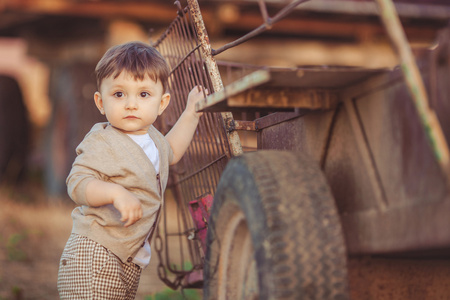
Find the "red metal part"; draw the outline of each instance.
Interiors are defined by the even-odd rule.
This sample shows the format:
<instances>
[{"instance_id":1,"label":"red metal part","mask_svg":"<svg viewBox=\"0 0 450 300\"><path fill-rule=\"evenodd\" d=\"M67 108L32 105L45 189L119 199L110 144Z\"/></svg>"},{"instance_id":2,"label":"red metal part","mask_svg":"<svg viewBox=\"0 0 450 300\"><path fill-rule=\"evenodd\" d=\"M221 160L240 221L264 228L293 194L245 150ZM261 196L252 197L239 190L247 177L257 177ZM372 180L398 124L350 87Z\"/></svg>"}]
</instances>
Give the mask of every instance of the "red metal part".
<instances>
[{"instance_id":1,"label":"red metal part","mask_svg":"<svg viewBox=\"0 0 450 300\"><path fill-rule=\"evenodd\" d=\"M213 196L209 194L189 202L189 210L193 219L194 223L196 229L194 238L200 241L201 246L204 252L206 252L206 241L207 227L210 213L210 209L212 205L213 201Z\"/></svg>"}]
</instances>

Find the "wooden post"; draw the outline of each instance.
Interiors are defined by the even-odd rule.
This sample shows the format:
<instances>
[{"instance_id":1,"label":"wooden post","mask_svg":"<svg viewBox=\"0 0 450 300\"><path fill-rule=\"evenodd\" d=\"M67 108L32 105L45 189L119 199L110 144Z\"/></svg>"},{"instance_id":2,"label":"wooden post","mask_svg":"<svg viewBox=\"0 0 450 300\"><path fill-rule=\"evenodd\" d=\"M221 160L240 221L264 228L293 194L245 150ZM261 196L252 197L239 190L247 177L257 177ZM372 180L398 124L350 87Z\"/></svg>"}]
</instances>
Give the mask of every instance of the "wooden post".
<instances>
[{"instance_id":1,"label":"wooden post","mask_svg":"<svg viewBox=\"0 0 450 300\"><path fill-rule=\"evenodd\" d=\"M450 184L450 158L448 145L439 122L434 112L430 109L427 94L421 76L411 49L395 9L394 3L390 0L376 0L380 10L380 14L386 30L400 59L401 68L411 95L413 99L414 104L426 133L435 156L447 179L447 183Z\"/></svg>"}]
</instances>

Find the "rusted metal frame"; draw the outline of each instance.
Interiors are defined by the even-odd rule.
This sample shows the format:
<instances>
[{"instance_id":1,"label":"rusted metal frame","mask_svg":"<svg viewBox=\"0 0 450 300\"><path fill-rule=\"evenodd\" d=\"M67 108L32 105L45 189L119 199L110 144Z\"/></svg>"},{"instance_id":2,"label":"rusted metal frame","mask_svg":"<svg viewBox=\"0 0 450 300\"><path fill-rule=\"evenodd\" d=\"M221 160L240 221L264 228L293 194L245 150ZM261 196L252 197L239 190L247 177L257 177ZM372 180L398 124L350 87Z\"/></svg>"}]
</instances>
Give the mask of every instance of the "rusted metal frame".
<instances>
[{"instance_id":1,"label":"rusted metal frame","mask_svg":"<svg viewBox=\"0 0 450 300\"><path fill-rule=\"evenodd\" d=\"M191 57L192 54L199 49L201 45L197 45L197 46L187 53L183 58L178 64L178 65L173 68L171 72L172 73L182 66L187 59Z\"/></svg>"},{"instance_id":2,"label":"rusted metal frame","mask_svg":"<svg viewBox=\"0 0 450 300\"><path fill-rule=\"evenodd\" d=\"M167 211L168 210L164 209L164 238L166 246L164 250L165 250L166 266L167 270L168 270L172 273L178 275L184 275L185 272L180 272L172 267L169 262L170 262L170 258L169 247L168 248L169 243L168 228L167 222L168 220ZM177 279L173 282L174 285L179 286L179 282L177 283L179 280L177 275ZM178 219L178 228L180 225L180 223ZM184 260L184 258L182 255L182 260Z\"/></svg>"},{"instance_id":3,"label":"rusted metal frame","mask_svg":"<svg viewBox=\"0 0 450 300\"><path fill-rule=\"evenodd\" d=\"M183 21L179 18L177 18L177 21L173 23L172 34L167 36L167 43L173 45L178 45L176 38L179 34L176 30L176 26ZM176 95L180 97L185 94L187 90L186 86L180 86L180 82L183 83L175 69L175 72L172 74L174 79L172 83L181 88L172 90L181 91ZM188 227L187 222L185 215L185 213L179 210L177 215L178 219L178 227L182 226L183 224L186 229ZM167 267L172 273L176 273L180 274L180 271L175 269L168 263L171 261L167 246L166 251L166 261ZM182 99L178 99L181 101L175 101L176 105L177 114L180 115L183 110L182 104L186 103ZM181 53L174 47L169 48L173 57L182 57ZM189 253L191 258L193 259L195 254L191 247L189 247ZM183 262L185 261L184 254L181 246L180 251L181 258ZM165 231L167 244L169 243L169 239L167 235L167 226ZM182 213L183 218L183 222L180 221L180 213ZM179 203L179 206L183 207L185 206ZM185 275L188 272L183 271ZM169 40L172 39L172 41Z\"/></svg>"},{"instance_id":4,"label":"rusted metal frame","mask_svg":"<svg viewBox=\"0 0 450 300\"><path fill-rule=\"evenodd\" d=\"M228 157L227 156L226 154L225 154L223 154L217 158L206 165L204 166L200 169L179 180L177 183L181 183L197 175L198 172L200 172L216 163Z\"/></svg>"},{"instance_id":5,"label":"rusted metal frame","mask_svg":"<svg viewBox=\"0 0 450 300\"><path fill-rule=\"evenodd\" d=\"M163 282L167 285L172 288L177 289L180 284L181 280L178 276L172 283L167 277L167 273L166 269L162 263L163 259L160 252L164 250L165 255L165 259L166 265L169 265L169 260L170 258L168 250L168 246L166 246L165 249L156 249L160 260L160 264L158 267L158 275ZM167 226L167 211L168 210L164 209L164 236L165 244L168 245ZM158 45L162 48L168 53L170 53L169 47L165 45L168 42ZM173 55L168 55L168 58L172 61L175 59ZM160 243L162 248L163 243L162 239L159 235ZM169 85L171 85L174 83L169 80ZM158 232L159 234L159 229Z\"/></svg>"},{"instance_id":6,"label":"rusted metal frame","mask_svg":"<svg viewBox=\"0 0 450 300\"><path fill-rule=\"evenodd\" d=\"M192 47L194 45L197 50L198 48L199 43L196 47L194 43L195 39L193 38L192 38L190 30L186 30L186 27L183 27L184 32L184 36L185 36L187 41L190 41ZM195 62L194 64L194 68L202 68L204 63L200 55L200 59L198 60L194 52L192 56L193 57ZM203 153L208 153L208 151L205 151L204 143L205 142L200 140L200 137L205 136L204 134L200 134L198 137L198 141L196 142L200 144L199 146L203 151ZM205 122L204 118L201 118L200 123L198 127L199 132L203 132L203 130ZM213 183L210 181L211 175L210 170L207 170L206 181L209 184L205 186L209 186ZM205 86L205 81L208 81L204 78L199 77L197 81L202 85ZM198 70L198 74L197 72L193 73L197 76L200 74L204 74L205 73L201 71L203 70ZM187 20L185 15L182 16L185 18L185 24L188 24L188 20Z\"/></svg>"},{"instance_id":7,"label":"rusted metal frame","mask_svg":"<svg viewBox=\"0 0 450 300\"><path fill-rule=\"evenodd\" d=\"M188 270L185 270L185 262L183 252L183 246L180 247L180 254L182 258L182 265L181 267L185 274L189 274L197 268L202 266L202 261L200 251L197 245L197 242L190 240L188 236L190 232L195 232L195 226L191 219L191 216L188 210L186 203L181 203L182 209L177 209L179 217L182 216L185 223L184 231L179 230L180 234L178 236L180 245L183 245L183 236L187 244L191 260L192 269ZM186 224L186 218L192 221Z\"/></svg>"},{"instance_id":8,"label":"rusted metal frame","mask_svg":"<svg viewBox=\"0 0 450 300\"><path fill-rule=\"evenodd\" d=\"M178 241L182 247L179 248L182 261L181 271L178 273L187 275L192 272L197 267L202 265L201 257L199 251L195 245L195 243L186 238L191 231L196 230L194 225L192 221L190 227L186 223L186 217L188 216L187 207L186 203L179 203L177 204L182 207L177 209L177 218L180 225L180 216L182 217L184 226L183 230L178 229ZM192 265L192 269L188 270L184 270L184 263L186 262L184 254L183 237L187 244L188 249L190 256ZM176 234L168 234L168 236ZM184 187L185 189L188 187Z\"/></svg>"},{"instance_id":9,"label":"rusted metal frame","mask_svg":"<svg viewBox=\"0 0 450 300\"><path fill-rule=\"evenodd\" d=\"M186 223L186 221L184 217L183 209L177 209L177 216L178 232L182 232L186 230L188 227ZM183 274L185 274L184 267L185 258L184 253L184 247L182 246L180 247L179 247L181 262L181 271L178 271L176 265L172 265L168 264L167 267L171 272L179 272ZM183 244L182 236L178 234L178 241L179 245L183 245L182 242ZM166 229L166 235L169 239L170 238L170 234ZM180 206L183 208L185 206L183 202ZM191 251L189 251L191 255L190 257L193 258ZM189 246L189 250L191 250Z\"/></svg>"},{"instance_id":10,"label":"rusted metal frame","mask_svg":"<svg viewBox=\"0 0 450 300\"><path fill-rule=\"evenodd\" d=\"M207 140L203 141L205 142L204 148L205 146L205 153L208 153L208 159L209 161L213 160L214 154L220 153L212 149L213 136L211 135L211 131L208 130L209 127L207 123L206 124L207 120L205 120L205 126L203 129L206 133L205 132L205 136L207 136ZM210 190L211 188L216 186L218 182L218 178L219 172L215 165L212 165L209 170L210 174L211 184L208 189ZM211 193L211 191L204 191L207 192Z\"/></svg>"},{"instance_id":11,"label":"rusted metal frame","mask_svg":"<svg viewBox=\"0 0 450 300\"><path fill-rule=\"evenodd\" d=\"M194 227L194 225L187 220L189 219L187 211L187 207L184 201L183 202L181 197L177 204L177 212L178 228L178 232L185 232ZM196 251L194 246L187 240L188 253L193 266L195 266L196 262L199 262L198 258L198 254ZM187 274L193 270L184 270L185 262L186 262L184 252L184 246L179 247L181 262L181 270ZM178 243L183 246L183 238L181 234L178 237ZM168 263L169 270L173 268ZM186 235L184 238L188 237Z\"/></svg>"},{"instance_id":12,"label":"rusted metal frame","mask_svg":"<svg viewBox=\"0 0 450 300\"><path fill-rule=\"evenodd\" d=\"M206 30L201 14L200 9L196 0L188 0L189 8L192 21L194 23L194 27L197 33L197 36L202 45L201 50L201 54L204 60L212 82L215 93L216 92L223 89L223 85L221 80L219 71L216 63L211 52L211 47L209 43L209 38L207 34ZM226 147L229 157L233 157L239 155L243 153L241 144L239 138L238 133L235 131L231 132L227 131L227 135L228 143L229 148ZM223 120L233 118L231 113L221 113Z\"/></svg>"},{"instance_id":13,"label":"rusted metal frame","mask_svg":"<svg viewBox=\"0 0 450 300\"><path fill-rule=\"evenodd\" d=\"M208 150L207 153L209 153L209 159L211 160L215 157L213 156L220 153L216 143L214 139L214 135L212 131L210 129L212 128L211 124L209 120L210 116L211 117L209 113L204 115L209 118L204 119L205 125L204 131L205 130L206 131L207 141L206 140ZM219 170L213 166L212 167L213 181L213 186L216 186L218 182Z\"/></svg>"},{"instance_id":14,"label":"rusted metal frame","mask_svg":"<svg viewBox=\"0 0 450 300\"><path fill-rule=\"evenodd\" d=\"M178 231L174 233L167 233L167 236L185 236L194 231L196 230L193 228L191 229L187 229L184 231Z\"/></svg>"},{"instance_id":15,"label":"rusted metal frame","mask_svg":"<svg viewBox=\"0 0 450 300\"><path fill-rule=\"evenodd\" d=\"M177 221L178 231L181 232L185 231L185 229L189 227L187 223L187 221L184 215L186 213L178 209L177 212ZM182 271L177 270L176 267L172 267L169 262L171 261L171 257L169 252L168 249L170 247L166 247L166 261L167 269L171 272L175 274L187 274L189 271L182 270ZM165 232L165 234L166 244L169 245L169 235L168 230L166 225L164 232ZM185 257L183 252L184 248L185 247L180 247L180 255L182 262L186 261L185 260ZM194 253L190 247L189 250L189 254L191 258L191 260L194 260L195 252ZM177 206L182 208L184 207L184 203L177 202ZM182 242L180 236L179 238L179 242ZM180 220L180 213L182 217L182 220ZM182 263L181 269L182 267L183 269L184 264ZM183 230L180 228L183 227ZM165 215L166 217L167 219L167 215Z\"/></svg>"},{"instance_id":16,"label":"rusted metal frame","mask_svg":"<svg viewBox=\"0 0 450 300\"><path fill-rule=\"evenodd\" d=\"M224 145L224 141L228 141L228 136L224 135L222 131L219 131L217 126L211 126L211 124L218 124L216 123L222 124L224 123L223 118L221 114L213 114L211 115L207 114L207 118L205 118L209 121L209 125L207 121L207 128L209 128L211 133L212 133L211 138L215 140L215 137L220 137L221 142L218 146L215 142L215 147L218 151L218 153L225 152L223 153L228 153L228 156L230 156L230 151L226 145ZM200 44L197 36L191 36L191 34L189 31L189 35L191 38L189 40L198 42L196 44ZM192 28L195 28L195 26L193 18L191 16L190 20ZM214 128L214 132L210 130ZM215 88L213 85L213 90L215 90ZM219 169L217 171L220 173ZM218 179L215 180L218 182ZM221 149L222 151L219 150Z\"/></svg>"},{"instance_id":17,"label":"rusted metal frame","mask_svg":"<svg viewBox=\"0 0 450 300\"><path fill-rule=\"evenodd\" d=\"M174 22L175 23L181 14L185 13L187 10L187 8L182 8L180 3L178 0L173 3L177 6L178 10L178 16L170 23L168 27L161 35L155 43L152 43L152 46L155 47L159 47L160 43L163 42L170 33L170 32Z\"/></svg>"},{"instance_id":18,"label":"rusted metal frame","mask_svg":"<svg viewBox=\"0 0 450 300\"><path fill-rule=\"evenodd\" d=\"M180 80L181 84L186 84L186 80L188 80L191 87L193 87L197 78L192 78L193 74L195 77L195 70L192 70L193 66L192 65L192 52L190 55L185 57L183 63L179 69L179 71L184 73L185 75L190 74L190 76L183 76ZM186 163L188 163L188 169L192 169L192 164L196 165L200 163L198 160L199 156L194 154L199 153L198 146L198 142L194 135L193 140L191 144L186 153L190 157L187 161L185 158ZM183 33L179 26L175 26L174 30L178 35L183 37L183 45L180 43L173 43L177 46L179 53L191 52L187 49L181 49L182 46L186 46L184 44L187 38ZM197 194L201 194L201 187L204 183L204 178L200 176L196 184L195 185L197 189ZM184 200L189 201L189 198ZM189 69L191 68L191 73ZM187 90L187 87L184 88ZM187 64L190 63L190 65Z\"/></svg>"},{"instance_id":19,"label":"rusted metal frame","mask_svg":"<svg viewBox=\"0 0 450 300\"><path fill-rule=\"evenodd\" d=\"M185 273L185 274L189 274L191 272L195 269L202 266L203 264L200 253L194 249L190 249L190 252L192 261L193 269L186 272ZM185 226L184 231L179 230L179 236L180 234L179 241L180 245L184 245L182 243L181 236L187 236L189 232L193 230L194 228L194 224L191 225L193 226ZM176 185L178 194L177 195L177 199L181 200L183 199L182 195L186 195L186 193L181 190L187 188L181 185L182 184L178 184ZM187 207L185 206L187 205L183 202L177 202L177 206ZM195 248L189 240L187 242L189 247ZM181 255L184 263L184 258L182 254ZM178 207L177 212L181 211ZM170 236L169 232L167 235Z\"/></svg>"},{"instance_id":20,"label":"rusted metal frame","mask_svg":"<svg viewBox=\"0 0 450 300\"><path fill-rule=\"evenodd\" d=\"M209 114L205 114L201 120L202 124L205 124L205 126L200 126L200 129L201 128L205 127L207 134L208 140L209 140L213 141L217 135L213 133L210 129L214 128L218 128L215 125L213 128L212 124L214 123L211 115ZM187 33L188 39L193 45L194 41L199 45L197 37L192 35L191 31L188 30ZM217 185L219 172L218 168L212 170L212 171L215 181L215 185L213 186ZM218 151L215 153L220 153L218 146L217 148L217 143L213 143L215 144L215 149ZM213 155L212 151L206 151L208 152L206 153L210 153L210 159L212 159ZM186 16L185 14L184 17L186 21L186 23L188 23L188 19L187 21ZM190 23L193 29L194 25L193 22ZM209 142L208 144L210 149L211 150L211 146ZM202 65L204 65L204 61L202 59ZM221 137L220 132L219 135ZM186 11L189 12L189 10ZM223 140L222 137L221 140ZM192 16L191 19L192 21Z\"/></svg>"},{"instance_id":21,"label":"rusted metal frame","mask_svg":"<svg viewBox=\"0 0 450 300\"><path fill-rule=\"evenodd\" d=\"M196 49L192 50L180 61L176 63L171 82L173 92L175 91L177 98L183 97L188 92L186 88L187 81L192 82L194 80L204 85L204 81L202 75L203 61L197 59L196 53ZM184 53L183 49L179 48L186 48L186 42L194 40L185 36L182 43L177 43L176 38L182 36L183 28L179 17L177 22L173 23L171 31L167 31L166 42L164 46L172 58L172 61L181 56L180 53ZM180 181L179 185L183 191L183 195L188 195L192 191L192 187L185 184L191 178L194 182L194 189L197 190L197 194L212 183L205 176L211 175L208 167L204 167L190 178L185 181ZM206 149L204 141L197 136L194 140L191 150L188 155L190 159L184 160L190 170L190 163L200 159L199 154L201 149L204 153ZM183 276L188 273L184 270L180 271L170 265L170 256L167 246L166 251L166 267L173 273L178 275L173 283L169 283L166 276L165 279L166 284L173 286L180 285L180 274ZM178 217L178 229L184 225L184 229L190 229L186 217L187 216L185 203L177 203L182 208L178 210L177 219ZM179 116L182 111L182 104L185 104L182 98L175 102L174 112ZM193 244L188 241L188 245L193 263L199 256L198 250L192 249ZM185 71L185 74L190 74L187 71L187 63L191 63L192 73L184 79L181 74ZM165 239L167 244L170 237L167 234L167 224L165 224ZM184 251L181 246L180 253L182 261L184 261ZM223 143L221 143L222 149L227 149ZM203 126L199 126L199 130L202 131ZM178 230L182 233L186 230ZM196 161L196 166L200 164ZM214 81L212 83L214 90ZM200 54L200 58L204 57ZM181 239L181 234L178 238ZM182 265L181 269L185 268Z\"/></svg>"},{"instance_id":22,"label":"rusted metal frame","mask_svg":"<svg viewBox=\"0 0 450 300\"><path fill-rule=\"evenodd\" d=\"M198 161L194 166L200 166L204 165L208 161L208 157L204 155L199 155L203 153L207 153L205 146L205 141L201 138L205 135L204 130L204 123L202 119L199 127L198 125L198 135L196 136L194 148L195 146L195 150ZM204 169L201 171L197 171L198 177L202 178L202 185L199 193L195 195L194 199L205 193L206 187L210 187L212 183L211 178L211 174L209 169Z\"/></svg>"},{"instance_id":23,"label":"rusted metal frame","mask_svg":"<svg viewBox=\"0 0 450 300\"><path fill-rule=\"evenodd\" d=\"M400 58L402 70L416 109L420 117L421 122L436 158L447 180L447 184L450 185L450 152L441 127L439 122L433 110L430 109L427 94L421 76L405 34L394 6L391 0L376 0L380 10L380 15L389 36Z\"/></svg>"},{"instance_id":24,"label":"rusted metal frame","mask_svg":"<svg viewBox=\"0 0 450 300\"><path fill-rule=\"evenodd\" d=\"M197 153L204 153L202 154L208 153L208 156L211 156L209 160L206 156L202 155L203 160L201 165L204 165L205 163L212 158L212 153L209 153L212 151L206 151L206 142L204 138L202 141L201 137L205 137L207 133L208 132L205 132L206 125L205 120L201 117L200 125L198 129L199 131L198 139L199 147L199 152ZM212 180L213 176L214 175L210 173L213 171L209 168L203 170L199 172L199 176L207 177L205 178L207 184L203 186L203 190L201 194L205 194L207 187L211 187L213 184ZM202 68L203 70L204 65L203 62L200 56L200 64L196 62L196 67L198 68ZM204 72L201 72L202 70L199 70L200 74L204 75ZM197 197L201 195L196 195Z\"/></svg>"},{"instance_id":25,"label":"rusted metal frame","mask_svg":"<svg viewBox=\"0 0 450 300\"><path fill-rule=\"evenodd\" d=\"M155 249L159 259L159 263L157 267L157 273L160 280L164 282L167 286L175 290L180 286L181 280L184 276L185 275L181 276L180 275L176 276L175 280L171 281L167 278L167 274L166 269L162 262L164 261L162 256L161 254L163 250L162 249L164 243L161 237L160 231L160 227L159 226L156 230L155 243Z\"/></svg>"},{"instance_id":26,"label":"rusted metal frame","mask_svg":"<svg viewBox=\"0 0 450 300\"><path fill-rule=\"evenodd\" d=\"M186 217L186 211L178 210L179 213L177 214L178 218L178 224L179 228L183 224L185 228L188 228ZM174 273L185 274L190 273L185 271L181 272L177 270L170 267L172 266L169 264L170 256L166 248L166 262L169 269ZM199 261L199 253L196 251L192 251L192 244L188 241L188 245L193 263L195 260ZM180 79L177 71L173 75L174 80L173 83L175 85L179 85L180 81L181 83L185 82ZM177 18L178 20L174 24L172 30L174 34L170 35L173 39L173 35L180 34L176 32L177 26L174 26L180 24L181 20ZM185 261L184 256L183 250L184 246L180 248L180 253L182 261ZM178 110L178 115L182 109L180 106L182 101L179 102L178 101L176 107ZM178 57L179 55L172 54L171 57ZM180 89L185 92L187 89L184 87ZM181 222L180 217L180 213L183 220L183 223ZM167 244L169 239L166 234L166 238ZM184 204L177 203L180 205L184 208ZM176 41L171 44L177 45ZM175 280L179 282L179 277ZM165 231L167 234L167 227ZM180 62L181 65L184 62ZM197 183L196 186L200 186ZM175 282L174 285L178 285ZM181 90L177 89L175 90ZM183 230L178 230L181 231Z\"/></svg>"},{"instance_id":27,"label":"rusted metal frame","mask_svg":"<svg viewBox=\"0 0 450 300\"><path fill-rule=\"evenodd\" d=\"M208 130L209 126L207 123L207 120L203 120L205 125L201 127L199 133L200 131L201 135L206 136L206 139L203 140L202 148L204 154L208 154L206 158L210 161L213 160L214 154L219 153L221 153L219 151L215 151L211 148L211 144L213 141L213 137L211 131ZM214 187L217 182L217 172L213 168L208 170L208 177L211 181L209 187ZM204 192L209 192L205 190Z\"/></svg>"},{"instance_id":28,"label":"rusted metal frame","mask_svg":"<svg viewBox=\"0 0 450 300\"><path fill-rule=\"evenodd\" d=\"M295 9L299 5L310 0L295 0L281 10L272 18L268 17L267 9L266 9L265 5L260 5L261 11L265 10L262 17L268 19L264 23L252 31L240 38L223 46L218 49L211 51L213 56L215 56L221 53L226 50L239 45L264 32L270 29L275 23L279 21Z\"/></svg>"},{"instance_id":29,"label":"rusted metal frame","mask_svg":"<svg viewBox=\"0 0 450 300\"><path fill-rule=\"evenodd\" d=\"M212 127L209 119L211 119L211 113L207 113L205 116L210 117L205 120L205 130L207 133L208 138L207 145L208 143L209 160L213 160L214 156L224 152L219 151L219 149L216 142L214 133L212 130L213 128L217 128L217 126ZM213 175L213 181L214 181L213 185L210 189L209 193L214 194L212 190L215 186L217 186L219 180L220 172L219 168L217 164L213 164L215 165L211 166Z\"/></svg>"},{"instance_id":30,"label":"rusted metal frame","mask_svg":"<svg viewBox=\"0 0 450 300\"><path fill-rule=\"evenodd\" d=\"M234 120L234 122L235 130L242 131L257 131L258 129L256 125L255 121L250 121Z\"/></svg>"},{"instance_id":31,"label":"rusted metal frame","mask_svg":"<svg viewBox=\"0 0 450 300\"><path fill-rule=\"evenodd\" d=\"M186 47L186 42L185 44L187 38L185 32L183 32L185 22L181 21L176 23L174 27L174 32L179 36L183 38L183 43L175 43L178 47L179 54L180 53L190 52L189 56L184 56L189 58L189 60L185 58L183 61L183 64L179 71L181 72L184 68L184 73L188 75L189 69L187 65L189 62L191 68L195 68L195 66L192 66L192 62L193 52L189 51ZM178 212L178 218L180 218L180 213L183 220L184 228L187 229L194 226L189 226L188 223L191 224L188 220L188 214L187 207L186 203L180 203L181 208L177 210ZM197 249L192 243L188 241L188 247L191 257L192 258L197 257L198 259L199 254ZM191 165L193 160L194 161L199 159L197 154L199 149L194 149L197 151L188 151L188 155L190 156L190 160L184 160L190 163ZM201 186L206 183L206 179L199 176L196 185L198 189L197 193L201 190ZM187 76L187 78L190 82L189 86L192 87L196 81L199 82L198 78L193 79L192 76ZM180 254L184 262L183 248L185 247L180 247ZM193 147L196 148L198 143L197 139L194 139ZM187 93L190 88L185 86L184 89ZM181 81L181 85L182 84L186 85L186 80ZM181 236L179 238L179 242L182 243ZM195 70L190 74L196 74ZM194 197L191 198L186 200L194 199ZM188 150L192 150L192 147ZM190 169L189 165L187 169Z\"/></svg>"},{"instance_id":32,"label":"rusted metal frame","mask_svg":"<svg viewBox=\"0 0 450 300\"><path fill-rule=\"evenodd\" d=\"M184 246L180 247L180 257L182 261L181 271L174 269L169 263L171 259L168 254L167 264L168 268L171 272L179 274L188 274L192 272L195 267L201 264L200 254L194 245L188 240L187 245L189 254L193 267L193 269L189 270L184 270L184 262L186 262L184 252ZM179 195L178 198L182 202L178 201L177 202L178 209L177 210L178 228L178 232L183 233L188 232L194 229L194 225L188 221L188 216L186 203L182 199L184 198ZM186 190L190 191L191 189L182 185L176 185L180 186L183 191L182 194L186 196L188 192ZM182 238L183 234L178 234L178 237L180 245L183 245L183 240ZM165 230L167 236L172 236L173 234L168 233L168 229ZM182 225L182 229L179 227Z\"/></svg>"},{"instance_id":33,"label":"rusted metal frame","mask_svg":"<svg viewBox=\"0 0 450 300\"><path fill-rule=\"evenodd\" d=\"M204 143L204 141L200 140L197 142L200 143L202 146ZM209 180L206 185L211 184L212 184ZM199 125L200 129L204 127L205 126L200 125L200 127ZM203 152L206 152L203 150L205 150L203 146L202 147ZM203 176L203 174L199 174L199 176ZM204 183L202 187L204 188L205 184ZM210 175L207 175L207 177L210 177ZM197 194L194 196L198 196L198 192ZM208 169L208 173L210 174L209 171ZM200 192L203 193L203 192L204 191ZM199 152L198 150L197 152Z\"/></svg>"},{"instance_id":34,"label":"rusted metal frame","mask_svg":"<svg viewBox=\"0 0 450 300\"><path fill-rule=\"evenodd\" d=\"M192 67L194 68L194 71L193 74L198 76L198 74L195 70L197 68L202 66L202 62L199 67L197 60ZM200 180L196 182L201 182L205 183L204 178L202 179L204 176L203 172L198 172L198 176ZM199 153L198 148L196 150L197 153ZM200 81L198 77L196 81ZM206 185L204 184L201 186L203 187ZM200 141L196 141L197 144ZM198 251L192 251L195 253ZM202 71L200 70L199 70L200 72ZM196 177L198 177L197 176L193 176ZM187 39L190 40L192 39ZM192 54L191 57L192 59ZM202 127L201 125L200 128ZM209 183L211 183L210 181ZM204 148L203 149L204 151Z\"/></svg>"},{"instance_id":35,"label":"rusted metal frame","mask_svg":"<svg viewBox=\"0 0 450 300\"><path fill-rule=\"evenodd\" d=\"M215 155L217 155L222 152L219 152L217 147L217 143L215 143L213 132L209 129L211 128L208 119L205 119L205 127L203 128L206 133L206 136L209 138L204 142L206 143L205 148L206 146L207 150L206 152L209 154L209 161L213 160ZM212 165L211 168L212 177L211 178L212 182L212 186L209 187L209 191L205 191L213 194L211 190L213 187L217 186L220 173L220 171L217 166L218 165ZM213 146L215 145L217 150L215 151ZM211 114L206 114L209 115Z\"/></svg>"},{"instance_id":36,"label":"rusted metal frame","mask_svg":"<svg viewBox=\"0 0 450 300\"><path fill-rule=\"evenodd\" d=\"M189 56L184 56L182 64L179 64L179 66L176 71L177 80L177 84L180 86L183 91L187 91L187 85L186 80L190 81L190 85L192 86L193 85L192 78L189 76L184 77L179 74L180 73L188 74L188 68L185 63L188 57ZM187 151L186 155L190 158L188 159L184 158L184 162L188 164L187 168L190 169L190 163L191 161L196 158L192 158L191 153L190 151ZM175 48L175 45L179 47L179 43L175 37L172 43L174 44L174 49L178 52L181 57L183 57L183 52L178 48L180 47ZM194 189L199 189L201 185L199 181L194 184ZM174 32L178 33L175 26L174 27ZM182 22L181 19L180 22ZM198 190L197 193L199 192Z\"/></svg>"},{"instance_id":37,"label":"rusted metal frame","mask_svg":"<svg viewBox=\"0 0 450 300\"><path fill-rule=\"evenodd\" d=\"M167 54L168 53L169 53L169 57L176 59L177 66L180 62L178 60L179 57L183 57L178 53L176 53L176 49L172 46L177 39L175 36L174 38L175 32L174 28L175 24L179 22L179 17L177 17L177 22L173 24L172 28L171 29L172 34L168 35L166 38L166 43L165 43L161 45L166 47ZM172 88L172 92L176 93L174 94L175 98L178 98L180 94L181 93L185 92L185 88L179 88L180 82L180 78L178 77L178 73L172 70L172 74L171 74L173 78L171 81L172 84L176 86L176 88ZM175 100L175 104L176 114L180 115L183 109L181 105L182 104Z\"/></svg>"}]
</instances>

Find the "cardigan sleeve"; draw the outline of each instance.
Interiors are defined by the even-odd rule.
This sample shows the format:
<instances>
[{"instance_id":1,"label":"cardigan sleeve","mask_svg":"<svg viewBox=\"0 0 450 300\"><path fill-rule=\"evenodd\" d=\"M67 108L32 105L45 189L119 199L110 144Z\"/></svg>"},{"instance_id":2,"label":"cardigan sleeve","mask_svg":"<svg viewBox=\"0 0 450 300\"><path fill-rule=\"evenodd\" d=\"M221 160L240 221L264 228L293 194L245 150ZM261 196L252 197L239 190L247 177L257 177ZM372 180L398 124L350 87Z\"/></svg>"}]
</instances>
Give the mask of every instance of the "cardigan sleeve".
<instances>
[{"instance_id":1,"label":"cardigan sleeve","mask_svg":"<svg viewBox=\"0 0 450 300\"><path fill-rule=\"evenodd\" d=\"M114 165L114 159L111 155L108 145L101 135L95 132L93 132L88 134L76 149L77 156L72 166L71 172L69 174L66 181L68 194L74 202L80 205L90 205L86 199L86 187L90 180L97 179L107 181L108 177L105 174L111 175L110 167Z\"/></svg>"}]
</instances>

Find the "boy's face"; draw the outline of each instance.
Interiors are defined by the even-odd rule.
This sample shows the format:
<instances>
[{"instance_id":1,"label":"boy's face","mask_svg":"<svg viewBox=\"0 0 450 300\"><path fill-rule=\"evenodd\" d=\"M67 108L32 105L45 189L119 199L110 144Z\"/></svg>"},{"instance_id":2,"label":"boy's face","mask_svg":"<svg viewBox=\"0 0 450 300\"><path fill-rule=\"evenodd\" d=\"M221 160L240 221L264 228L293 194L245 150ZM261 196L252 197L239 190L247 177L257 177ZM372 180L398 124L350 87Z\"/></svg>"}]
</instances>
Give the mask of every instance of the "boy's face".
<instances>
[{"instance_id":1,"label":"boy's face","mask_svg":"<svg viewBox=\"0 0 450 300\"><path fill-rule=\"evenodd\" d=\"M94 98L97 107L101 113L106 115L107 120L116 128L127 134L146 134L150 126L154 123L156 119L165 109L170 101L170 94L164 94L162 83L160 81L156 82L151 79L146 75L143 80L135 79L134 76L124 71L117 78L109 77L103 80L100 87L100 91L95 93Z\"/></svg>"}]
</instances>

